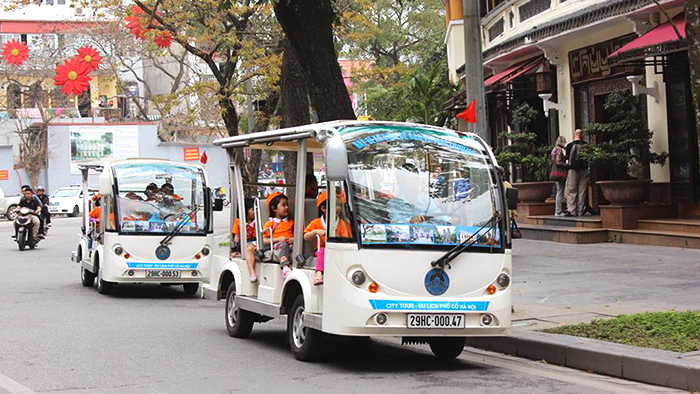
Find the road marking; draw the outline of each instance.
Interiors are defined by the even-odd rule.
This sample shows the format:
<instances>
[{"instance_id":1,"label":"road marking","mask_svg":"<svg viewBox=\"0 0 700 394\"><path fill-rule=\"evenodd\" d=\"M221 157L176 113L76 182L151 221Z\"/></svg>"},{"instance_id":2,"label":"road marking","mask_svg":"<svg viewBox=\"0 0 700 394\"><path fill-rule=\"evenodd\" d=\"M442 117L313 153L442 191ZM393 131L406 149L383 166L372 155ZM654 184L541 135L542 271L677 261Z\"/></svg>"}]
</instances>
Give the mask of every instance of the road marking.
<instances>
[{"instance_id":1,"label":"road marking","mask_svg":"<svg viewBox=\"0 0 700 394\"><path fill-rule=\"evenodd\" d=\"M6 390L11 394L37 394L33 390L25 386L1 373L0 374L0 386Z\"/></svg>"}]
</instances>

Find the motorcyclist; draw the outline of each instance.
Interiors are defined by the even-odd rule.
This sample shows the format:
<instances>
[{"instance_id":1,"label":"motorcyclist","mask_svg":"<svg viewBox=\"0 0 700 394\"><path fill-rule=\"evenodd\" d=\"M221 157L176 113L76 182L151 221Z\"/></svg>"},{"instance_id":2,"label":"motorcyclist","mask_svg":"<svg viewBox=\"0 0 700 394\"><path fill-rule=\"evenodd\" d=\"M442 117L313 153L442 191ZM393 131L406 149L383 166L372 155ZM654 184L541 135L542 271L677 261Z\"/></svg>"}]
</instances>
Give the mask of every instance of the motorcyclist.
<instances>
[{"instance_id":1,"label":"motorcyclist","mask_svg":"<svg viewBox=\"0 0 700 394\"><path fill-rule=\"evenodd\" d=\"M51 215L49 211L49 207L50 201L49 196L45 193L45 189L41 186L37 186L36 190L36 194L42 203L43 206L41 215L44 221L44 226L51 226ZM42 233L46 233L43 230Z\"/></svg>"},{"instance_id":2,"label":"motorcyclist","mask_svg":"<svg viewBox=\"0 0 700 394\"><path fill-rule=\"evenodd\" d=\"M28 186L23 188L23 197L20 201L17 210L24 207L28 208L35 214L31 216L32 230L32 238L36 240L44 238L39 232L41 224L39 217L41 213L43 206L40 199L34 195L32 188Z\"/></svg>"}]
</instances>

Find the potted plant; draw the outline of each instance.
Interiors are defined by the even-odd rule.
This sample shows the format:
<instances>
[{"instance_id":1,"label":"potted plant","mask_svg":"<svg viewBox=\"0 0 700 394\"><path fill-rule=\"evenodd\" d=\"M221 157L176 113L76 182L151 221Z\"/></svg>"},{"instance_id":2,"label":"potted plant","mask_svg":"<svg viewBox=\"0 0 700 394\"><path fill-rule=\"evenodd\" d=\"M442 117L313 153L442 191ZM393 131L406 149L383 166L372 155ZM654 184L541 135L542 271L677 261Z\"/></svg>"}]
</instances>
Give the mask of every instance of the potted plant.
<instances>
[{"instance_id":1,"label":"potted plant","mask_svg":"<svg viewBox=\"0 0 700 394\"><path fill-rule=\"evenodd\" d=\"M648 199L650 182L649 175L649 164L664 164L668 156L666 152L658 154L651 151L651 145L653 133L647 127L637 99L630 91L619 91L610 94L605 100L604 109L610 120L609 122L589 124L584 129L584 133L596 137L596 143L585 146L581 151L582 158L586 159L593 168L605 168L611 180L595 182L599 186L604 197L612 204L618 205L637 204Z\"/></svg>"},{"instance_id":2,"label":"potted plant","mask_svg":"<svg viewBox=\"0 0 700 394\"><path fill-rule=\"evenodd\" d=\"M514 110L512 116L512 122L518 131L502 133L502 136L508 139L510 144L500 149L497 153L497 159L500 165L512 164L515 171L519 171L521 182L512 184L519 192L519 201L529 203L542 203L551 193L554 182L549 181L549 166L550 162L549 155L550 151L549 146L537 145L537 134L527 130L538 115L538 111L525 102Z\"/></svg>"}]
</instances>

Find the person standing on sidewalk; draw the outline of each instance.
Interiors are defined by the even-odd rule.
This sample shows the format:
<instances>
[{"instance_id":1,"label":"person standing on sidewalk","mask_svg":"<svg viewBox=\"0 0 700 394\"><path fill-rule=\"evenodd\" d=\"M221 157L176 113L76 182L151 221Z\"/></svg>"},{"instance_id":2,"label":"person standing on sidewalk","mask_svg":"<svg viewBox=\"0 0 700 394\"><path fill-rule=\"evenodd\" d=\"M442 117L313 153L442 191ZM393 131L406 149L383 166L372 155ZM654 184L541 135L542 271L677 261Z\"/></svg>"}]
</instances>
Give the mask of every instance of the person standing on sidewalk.
<instances>
[{"instance_id":1,"label":"person standing on sidewalk","mask_svg":"<svg viewBox=\"0 0 700 394\"><path fill-rule=\"evenodd\" d=\"M585 200L589 179L588 166L588 162L581 157L581 149L587 143L582 140L583 132L581 129L576 129L573 141L566 145L565 153L568 159L568 167L569 167L566 184L567 211L564 216L582 216L586 205Z\"/></svg>"},{"instance_id":2,"label":"person standing on sidewalk","mask_svg":"<svg viewBox=\"0 0 700 394\"><path fill-rule=\"evenodd\" d=\"M565 152L566 142L566 138L560 135L557 139L555 145L550 154L550 159L552 164L549 179L556 182L556 193L555 216L564 216L563 205L567 175L566 150Z\"/></svg>"}]
</instances>

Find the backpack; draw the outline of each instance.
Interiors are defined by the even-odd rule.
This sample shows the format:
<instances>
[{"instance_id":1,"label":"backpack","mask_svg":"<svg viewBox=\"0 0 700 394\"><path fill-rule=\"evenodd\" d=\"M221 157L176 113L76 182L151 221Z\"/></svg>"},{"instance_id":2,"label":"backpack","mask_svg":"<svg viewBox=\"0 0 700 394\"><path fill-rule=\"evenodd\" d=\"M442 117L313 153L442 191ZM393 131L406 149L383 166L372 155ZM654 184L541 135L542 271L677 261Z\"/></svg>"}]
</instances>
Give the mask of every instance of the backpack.
<instances>
[{"instance_id":1,"label":"backpack","mask_svg":"<svg viewBox=\"0 0 700 394\"><path fill-rule=\"evenodd\" d=\"M584 169L588 167L588 163L580 157L580 149L583 144L581 143L572 143L571 149L569 155L569 168L576 169Z\"/></svg>"}]
</instances>

